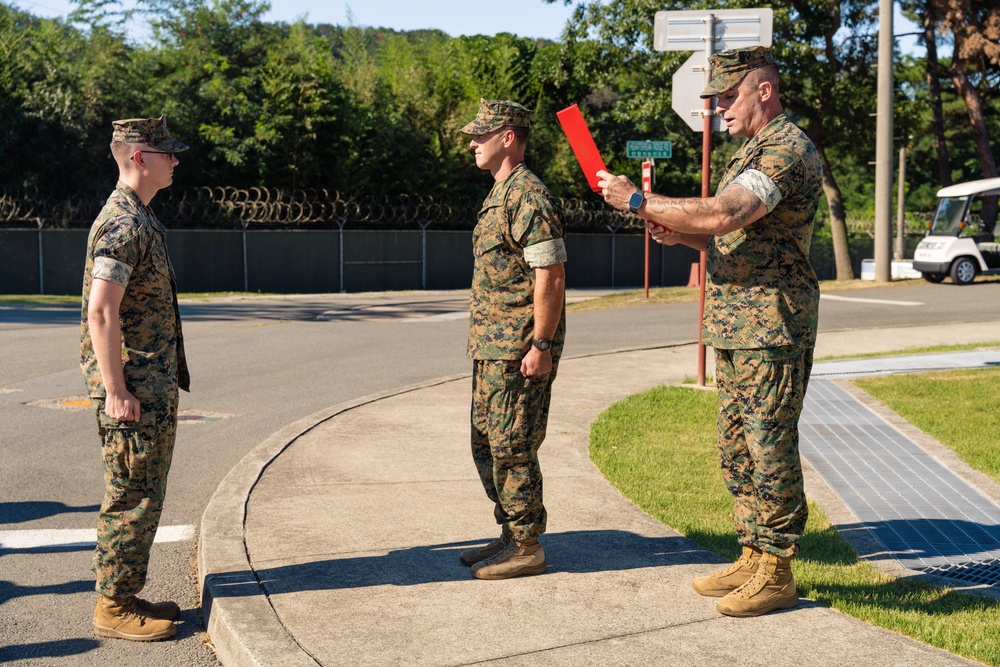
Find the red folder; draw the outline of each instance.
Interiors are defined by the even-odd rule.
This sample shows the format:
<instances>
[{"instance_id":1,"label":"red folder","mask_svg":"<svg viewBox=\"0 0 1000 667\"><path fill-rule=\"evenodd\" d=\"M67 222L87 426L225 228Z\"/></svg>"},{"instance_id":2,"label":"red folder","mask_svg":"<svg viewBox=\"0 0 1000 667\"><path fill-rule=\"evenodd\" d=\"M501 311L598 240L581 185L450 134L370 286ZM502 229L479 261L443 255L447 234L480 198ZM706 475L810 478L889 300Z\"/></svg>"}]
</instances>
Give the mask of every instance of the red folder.
<instances>
[{"instance_id":1,"label":"red folder","mask_svg":"<svg viewBox=\"0 0 1000 667\"><path fill-rule=\"evenodd\" d=\"M577 105L573 105L556 113L558 119L592 190L600 192L596 172L600 170L607 170L599 151Z\"/></svg>"},{"instance_id":2,"label":"red folder","mask_svg":"<svg viewBox=\"0 0 1000 667\"><path fill-rule=\"evenodd\" d=\"M575 104L556 113L558 119L592 190L599 193L601 189L598 185L599 180L596 174L599 170L608 171L598 149L577 105ZM670 228L657 222L642 218L666 229Z\"/></svg>"}]
</instances>

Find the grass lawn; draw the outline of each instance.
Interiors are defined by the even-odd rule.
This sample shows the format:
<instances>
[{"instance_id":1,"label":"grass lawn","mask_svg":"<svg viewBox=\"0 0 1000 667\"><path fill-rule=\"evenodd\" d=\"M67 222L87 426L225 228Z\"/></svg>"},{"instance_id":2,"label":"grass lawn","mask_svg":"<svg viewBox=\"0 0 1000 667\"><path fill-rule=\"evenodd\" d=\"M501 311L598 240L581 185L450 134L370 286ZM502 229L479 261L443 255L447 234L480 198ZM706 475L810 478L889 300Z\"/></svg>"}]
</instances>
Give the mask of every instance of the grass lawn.
<instances>
[{"instance_id":1,"label":"grass lawn","mask_svg":"<svg viewBox=\"0 0 1000 667\"><path fill-rule=\"evenodd\" d=\"M82 299L81 295L6 295L0 294L0 305L13 305L29 307L59 306L80 305Z\"/></svg>"},{"instance_id":2,"label":"grass lawn","mask_svg":"<svg viewBox=\"0 0 1000 667\"><path fill-rule=\"evenodd\" d=\"M682 387L660 387L628 398L608 408L591 426L590 456L608 480L646 512L724 558L736 560L739 550L732 524L730 499L717 464L715 423L718 404L716 393ZM854 549L831 527L824 513L810 502L810 515L799 556L792 564L800 594L862 620L898 632L959 655L1000 667L1000 602L907 579L895 579L858 560ZM983 407L983 387L963 382L969 393L950 391L950 401L937 400L933 409L946 436L958 422L966 423L971 406ZM997 429L996 384L1000 379L1000 371L991 370L993 381L992 429L962 428L973 439L985 437L987 446L995 446ZM883 378L889 384L913 381L910 375ZM953 441L938 434L938 439L951 446Z\"/></svg>"},{"instance_id":3,"label":"grass lawn","mask_svg":"<svg viewBox=\"0 0 1000 667\"><path fill-rule=\"evenodd\" d=\"M0 295L0 305L15 305L25 307L64 306L80 306L82 295ZM200 300L223 297L242 296L270 296L270 293L248 292L213 292L209 293L179 293L177 298L185 300Z\"/></svg>"},{"instance_id":4,"label":"grass lawn","mask_svg":"<svg viewBox=\"0 0 1000 667\"><path fill-rule=\"evenodd\" d=\"M856 380L856 385L888 406L909 422L949 447L965 462L1000 483L1000 453L997 448L1000 437L1000 368L986 368L867 378Z\"/></svg>"},{"instance_id":5,"label":"grass lawn","mask_svg":"<svg viewBox=\"0 0 1000 667\"><path fill-rule=\"evenodd\" d=\"M695 287L664 287L662 288L649 288L649 299L645 298L645 290L641 289L619 292L596 298L569 304L566 309L571 312L589 310L668 303L691 302L699 301L700 290ZM820 281L820 292L852 290L861 290L874 288L899 287L924 284L925 280L921 278L901 280L885 283L873 281L864 281L859 279L839 281L835 280ZM976 282L987 282L1000 281L1000 276L978 276Z\"/></svg>"},{"instance_id":6,"label":"grass lawn","mask_svg":"<svg viewBox=\"0 0 1000 667\"><path fill-rule=\"evenodd\" d=\"M641 289L619 292L596 298L567 305L567 311L578 311L657 304L699 301L700 291L697 287L661 287L649 289L649 298L645 298L645 290ZM878 287L890 287L911 285L921 283L922 279L915 280L902 280L889 283L880 283L873 281L852 280L848 281L821 281L820 285L821 291L832 291L866 289Z\"/></svg>"}]
</instances>

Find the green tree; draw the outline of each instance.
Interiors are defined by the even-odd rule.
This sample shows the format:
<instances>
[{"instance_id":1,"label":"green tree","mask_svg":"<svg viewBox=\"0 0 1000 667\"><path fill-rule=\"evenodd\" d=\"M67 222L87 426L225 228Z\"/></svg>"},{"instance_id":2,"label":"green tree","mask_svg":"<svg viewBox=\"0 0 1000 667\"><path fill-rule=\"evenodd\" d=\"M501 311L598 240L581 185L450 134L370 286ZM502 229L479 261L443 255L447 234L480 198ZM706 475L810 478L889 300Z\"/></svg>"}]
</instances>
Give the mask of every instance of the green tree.
<instances>
[{"instance_id":1,"label":"green tree","mask_svg":"<svg viewBox=\"0 0 1000 667\"><path fill-rule=\"evenodd\" d=\"M179 182L217 183L243 187L263 184L270 167L271 148L275 135L270 128L259 124L259 120L266 115L260 76L266 70L271 49L280 41L281 34L275 25L259 21L268 4L247 0L149 0L156 66L145 97L144 112L152 115L167 114L173 132L191 146L188 168L179 171Z\"/></svg>"},{"instance_id":2,"label":"green tree","mask_svg":"<svg viewBox=\"0 0 1000 667\"><path fill-rule=\"evenodd\" d=\"M260 115L256 120L255 132L266 168L260 176L270 184L287 186L294 190L303 187L328 187L340 174L331 173L330 167L336 163L335 149L345 128L346 98L334 75L333 62L326 40L317 37L305 23L294 24L285 38L270 47L258 75L262 97Z\"/></svg>"},{"instance_id":3,"label":"green tree","mask_svg":"<svg viewBox=\"0 0 1000 667\"><path fill-rule=\"evenodd\" d=\"M129 87L120 72L127 69L130 52L121 35L97 17L84 31L62 20L39 19L0 4L0 48L3 52L3 63L0 67L0 89L3 93L0 105L0 118L4 139L0 147L0 183L67 192L90 190L104 184L114 167L110 161L100 162L106 169L67 169L66 164L78 165L107 157L110 125L116 101Z\"/></svg>"},{"instance_id":4,"label":"green tree","mask_svg":"<svg viewBox=\"0 0 1000 667\"><path fill-rule=\"evenodd\" d=\"M847 243L845 211L834 156L865 151L873 142L867 141L868 114L874 110L874 90L871 71L876 40L872 2L843 0L796 0L774 9L774 50L782 66L781 94L786 108L817 145L824 165L824 190L827 199L838 278L853 276ZM606 132L605 119L616 120L630 132L660 126L682 138L674 165L684 164L688 175L677 174L679 182L694 182L697 149L670 109L671 76L687 54L670 52L662 54L651 51L653 16L660 9L699 9L707 3L659 2L652 0L596 0L578 6L564 40L595 40L594 58L587 61L588 69L596 75L596 83L606 86L599 99L611 108L597 126ZM727 9L758 6L755 0L736 0L725 3ZM721 142L720 150L729 153L732 149L728 142ZM672 178L671 189L675 194L692 194L678 190Z\"/></svg>"}]
</instances>

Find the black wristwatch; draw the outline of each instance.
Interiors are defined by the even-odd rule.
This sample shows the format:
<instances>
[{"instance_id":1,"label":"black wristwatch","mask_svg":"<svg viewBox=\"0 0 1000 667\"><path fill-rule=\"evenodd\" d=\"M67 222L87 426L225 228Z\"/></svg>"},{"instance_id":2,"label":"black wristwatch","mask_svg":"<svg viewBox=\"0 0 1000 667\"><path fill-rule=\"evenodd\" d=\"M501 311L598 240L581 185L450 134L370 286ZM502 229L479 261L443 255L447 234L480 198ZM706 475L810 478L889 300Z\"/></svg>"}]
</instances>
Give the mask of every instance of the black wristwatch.
<instances>
[{"instance_id":1,"label":"black wristwatch","mask_svg":"<svg viewBox=\"0 0 1000 667\"><path fill-rule=\"evenodd\" d=\"M541 351L548 351L551 347L552 341L548 339L535 339L531 342L533 346Z\"/></svg>"},{"instance_id":2,"label":"black wristwatch","mask_svg":"<svg viewBox=\"0 0 1000 667\"><path fill-rule=\"evenodd\" d=\"M637 214L644 200L644 194L642 190L638 190L629 197L628 206L631 213Z\"/></svg>"}]
</instances>

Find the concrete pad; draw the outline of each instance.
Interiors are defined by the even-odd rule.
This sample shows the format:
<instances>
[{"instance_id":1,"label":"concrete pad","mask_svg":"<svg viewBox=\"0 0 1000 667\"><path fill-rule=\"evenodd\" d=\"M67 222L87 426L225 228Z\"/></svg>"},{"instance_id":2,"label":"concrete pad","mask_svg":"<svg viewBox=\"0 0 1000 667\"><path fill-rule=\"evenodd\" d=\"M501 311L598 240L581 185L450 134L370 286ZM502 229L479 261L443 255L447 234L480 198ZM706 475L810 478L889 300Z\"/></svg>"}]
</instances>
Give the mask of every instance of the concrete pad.
<instances>
[{"instance_id":1,"label":"concrete pad","mask_svg":"<svg viewBox=\"0 0 1000 667\"><path fill-rule=\"evenodd\" d=\"M573 664L772 665L775 645L783 646L781 664L967 665L972 663L803 600L801 608L756 619L731 619L717 614L714 599L698 597L690 588L690 579L716 570L721 560L639 510L605 481L587 455L590 422L608 405L633 393L663 384L679 384L696 374L696 347L684 346L563 360L554 389L548 436L540 452L550 524L542 540L550 567L545 575L497 582L475 581L457 558L460 549L496 537L491 506L478 482L468 447L469 379L457 378L366 399L320 413L277 434L233 470L205 512L200 559L209 630L225 665Z\"/></svg>"}]
</instances>

